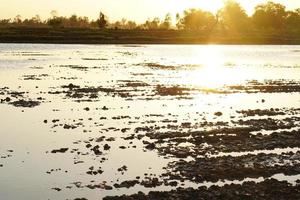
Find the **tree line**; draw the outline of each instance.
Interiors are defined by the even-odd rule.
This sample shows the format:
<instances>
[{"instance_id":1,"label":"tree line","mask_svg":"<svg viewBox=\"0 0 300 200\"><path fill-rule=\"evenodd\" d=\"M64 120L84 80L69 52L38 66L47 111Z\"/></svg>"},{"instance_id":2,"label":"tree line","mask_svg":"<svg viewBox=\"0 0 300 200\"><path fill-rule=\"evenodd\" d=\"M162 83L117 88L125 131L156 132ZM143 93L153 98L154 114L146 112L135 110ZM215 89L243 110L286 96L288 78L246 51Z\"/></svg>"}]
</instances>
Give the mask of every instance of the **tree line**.
<instances>
[{"instance_id":1,"label":"tree line","mask_svg":"<svg viewBox=\"0 0 300 200\"><path fill-rule=\"evenodd\" d=\"M195 8L186 10L182 13L176 15L176 18L173 22L171 15L167 14L164 19L156 17L139 24L134 21L124 19L114 22L110 22L108 18L104 13L100 12L98 19L94 20L91 20L87 17L83 17L75 15L68 17L58 16L57 11L52 11L50 19L42 20L38 15L29 19L22 19L19 15L12 19L0 19L0 26L5 27L10 26L15 27L22 26L43 27L66 28L89 28L102 29L106 28L111 29L142 29L151 30L162 29L166 30L171 29L195 31L225 31L239 33L246 32L251 30L274 31L280 32L283 31L300 31L300 8L293 10L287 10L284 5L270 1L256 6L254 12L251 16L248 16L244 8L238 3L233 0L228 0L220 10L215 15L211 12Z\"/></svg>"}]
</instances>

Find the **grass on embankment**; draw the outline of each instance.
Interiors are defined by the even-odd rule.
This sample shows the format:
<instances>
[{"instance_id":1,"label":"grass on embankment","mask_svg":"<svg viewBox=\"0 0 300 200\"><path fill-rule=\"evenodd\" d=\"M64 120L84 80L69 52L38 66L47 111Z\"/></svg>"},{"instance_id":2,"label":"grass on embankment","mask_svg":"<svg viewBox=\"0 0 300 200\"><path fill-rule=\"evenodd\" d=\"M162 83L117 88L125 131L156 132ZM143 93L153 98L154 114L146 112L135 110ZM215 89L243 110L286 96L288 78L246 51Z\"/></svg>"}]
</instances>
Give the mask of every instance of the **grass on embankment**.
<instances>
[{"instance_id":1,"label":"grass on embankment","mask_svg":"<svg viewBox=\"0 0 300 200\"><path fill-rule=\"evenodd\" d=\"M300 44L300 33L282 33L280 34L255 32L240 34L233 34L217 32L211 33L200 31L167 30L127 30L105 29L90 29L68 28L61 28L41 27L37 28L25 27L0 27L0 43L49 43L72 44Z\"/></svg>"}]
</instances>

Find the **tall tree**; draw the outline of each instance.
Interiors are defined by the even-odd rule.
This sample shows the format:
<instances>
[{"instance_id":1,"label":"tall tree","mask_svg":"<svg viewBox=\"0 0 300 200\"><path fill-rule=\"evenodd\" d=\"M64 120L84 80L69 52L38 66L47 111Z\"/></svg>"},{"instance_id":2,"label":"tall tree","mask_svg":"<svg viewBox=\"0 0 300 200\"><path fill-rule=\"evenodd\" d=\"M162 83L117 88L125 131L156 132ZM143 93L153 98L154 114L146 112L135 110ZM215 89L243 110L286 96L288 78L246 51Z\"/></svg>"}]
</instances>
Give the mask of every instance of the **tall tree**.
<instances>
[{"instance_id":1,"label":"tall tree","mask_svg":"<svg viewBox=\"0 0 300 200\"><path fill-rule=\"evenodd\" d=\"M220 11L219 9L218 15L220 23L227 29L232 31L236 31L240 32L242 31L246 31L248 27L249 18L246 13L244 9L240 6L240 4L232 0L227 0L229 1L226 1L224 6Z\"/></svg>"},{"instance_id":2,"label":"tall tree","mask_svg":"<svg viewBox=\"0 0 300 200\"><path fill-rule=\"evenodd\" d=\"M163 29L170 29L172 24L172 18L170 13L168 13L165 17L164 21L160 24L160 28Z\"/></svg>"},{"instance_id":3,"label":"tall tree","mask_svg":"<svg viewBox=\"0 0 300 200\"><path fill-rule=\"evenodd\" d=\"M153 20L149 19L142 25L143 28L151 30L158 29L160 24L160 19L157 17L156 16Z\"/></svg>"},{"instance_id":4,"label":"tall tree","mask_svg":"<svg viewBox=\"0 0 300 200\"><path fill-rule=\"evenodd\" d=\"M126 28L131 29L136 29L137 27L137 26L136 22L132 21L127 21Z\"/></svg>"},{"instance_id":5,"label":"tall tree","mask_svg":"<svg viewBox=\"0 0 300 200\"><path fill-rule=\"evenodd\" d=\"M14 19L13 22L16 24L21 24L22 22L21 15L17 15Z\"/></svg>"},{"instance_id":6,"label":"tall tree","mask_svg":"<svg viewBox=\"0 0 300 200\"><path fill-rule=\"evenodd\" d=\"M102 29L106 27L108 23L107 17L101 12L100 11L99 17L97 21L98 27Z\"/></svg>"},{"instance_id":7,"label":"tall tree","mask_svg":"<svg viewBox=\"0 0 300 200\"><path fill-rule=\"evenodd\" d=\"M285 18L287 14L286 10L284 5L272 2L268 2L264 4L259 4L259 5L255 7L255 12L252 17L255 27L262 29L265 28L278 29L282 29L284 26Z\"/></svg>"},{"instance_id":8,"label":"tall tree","mask_svg":"<svg viewBox=\"0 0 300 200\"><path fill-rule=\"evenodd\" d=\"M52 18L56 18L58 16L58 12L56 10L52 10L50 13L50 14Z\"/></svg>"},{"instance_id":9,"label":"tall tree","mask_svg":"<svg viewBox=\"0 0 300 200\"><path fill-rule=\"evenodd\" d=\"M216 20L216 19L212 13L198 9L190 9L184 11L184 15L181 19L179 15L177 17L177 27L182 27L183 29L190 30L200 30L209 29L215 24Z\"/></svg>"},{"instance_id":10,"label":"tall tree","mask_svg":"<svg viewBox=\"0 0 300 200\"><path fill-rule=\"evenodd\" d=\"M179 13L177 13L176 16L176 28L179 29L179 30L184 28L182 24L181 17Z\"/></svg>"},{"instance_id":11,"label":"tall tree","mask_svg":"<svg viewBox=\"0 0 300 200\"><path fill-rule=\"evenodd\" d=\"M300 9L297 9L293 11L287 11L285 22L286 28L289 30L300 29Z\"/></svg>"}]
</instances>

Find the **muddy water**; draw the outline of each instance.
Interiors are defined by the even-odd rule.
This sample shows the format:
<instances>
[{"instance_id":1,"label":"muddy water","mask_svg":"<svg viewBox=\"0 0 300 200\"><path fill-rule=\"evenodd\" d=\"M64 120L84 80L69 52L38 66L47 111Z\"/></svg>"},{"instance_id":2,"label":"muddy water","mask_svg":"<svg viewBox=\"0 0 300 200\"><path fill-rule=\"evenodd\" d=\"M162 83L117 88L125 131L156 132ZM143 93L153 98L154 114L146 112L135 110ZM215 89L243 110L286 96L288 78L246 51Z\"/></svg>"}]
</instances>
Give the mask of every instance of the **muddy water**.
<instances>
[{"instance_id":1,"label":"muddy water","mask_svg":"<svg viewBox=\"0 0 300 200\"><path fill-rule=\"evenodd\" d=\"M77 198L98 199L108 196L163 190L169 191L178 187L190 187L221 185L227 182L239 184L250 179L259 182L272 178L296 184L300 170L299 156L300 82L300 46L232 46L136 45L72 45L0 44L0 175L0 189L1 199L73 199Z\"/></svg>"}]
</instances>

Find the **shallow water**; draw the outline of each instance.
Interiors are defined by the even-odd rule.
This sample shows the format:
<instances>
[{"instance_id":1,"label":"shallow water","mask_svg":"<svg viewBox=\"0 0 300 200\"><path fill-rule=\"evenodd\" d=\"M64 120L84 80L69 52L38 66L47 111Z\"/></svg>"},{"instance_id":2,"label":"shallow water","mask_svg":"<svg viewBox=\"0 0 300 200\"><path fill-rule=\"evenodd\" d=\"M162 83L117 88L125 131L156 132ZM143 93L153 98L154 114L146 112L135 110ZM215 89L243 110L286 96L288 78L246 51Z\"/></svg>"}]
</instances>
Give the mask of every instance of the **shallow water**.
<instances>
[{"instance_id":1,"label":"shallow water","mask_svg":"<svg viewBox=\"0 0 300 200\"><path fill-rule=\"evenodd\" d=\"M298 118L293 121L288 118L300 116L300 84L300 46L265 46L179 45L139 45L135 46L113 45L67 45L33 44L0 44L0 99L11 98L11 101L3 101L0 105L0 167L0 193L2 199L72 199L78 197L97 199L110 195L132 194L141 191L147 192L152 190L139 185L129 189L90 189L84 186L91 184L104 184L111 186L126 180L134 180L138 175L142 179L148 177L158 177L167 170L168 163L180 160L175 154L162 152L162 148L187 148L193 152L203 149L199 156L223 156L232 155L236 157L249 154L279 154L291 151L295 154L300 146L288 144L276 144L266 150L261 146L249 146L238 152L227 146L225 150L211 149L212 145L189 145L190 140L180 142L173 141L171 137L164 138L162 144L156 143L154 150L145 148L145 141L157 142L146 133L153 134L175 132L186 133L198 131L206 131L223 128L245 127L239 120L259 120L268 119L277 120L284 124L278 125L278 130L298 130ZM238 113L243 110L268 110L272 108L282 110L283 113L270 114L269 112L254 116ZM32 107L16 106L11 103L20 99L36 101L40 104ZM263 126L250 132L267 136L272 134L273 128ZM100 145L102 155L96 155L86 144ZM91 175L86 173L92 165L95 169L101 168L103 174ZM69 148L65 153L51 153L52 149ZM14 91L26 93L16 97L12 96ZM123 165L127 165L127 171L118 171ZM158 189L171 190L171 186L163 186ZM104 144L109 144L110 150L103 150ZM81 182L81 187L74 186L73 182ZM103 136L104 140L97 143L96 139ZM299 179L295 173L292 182ZM144 135L142 139L137 138L138 134ZM148 130L138 128L148 126ZM52 190L58 187L61 191ZM281 127L287 123L289 127ZM69 129L66 125L74 126ZM51 121L58 118L58 122ZM211 124L202 125L207 122ZM131 139L126 138L133 135Z\"/></svg>"}]
</instances>

